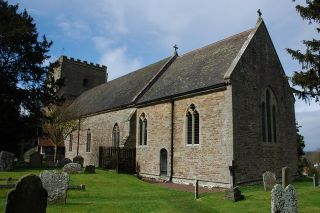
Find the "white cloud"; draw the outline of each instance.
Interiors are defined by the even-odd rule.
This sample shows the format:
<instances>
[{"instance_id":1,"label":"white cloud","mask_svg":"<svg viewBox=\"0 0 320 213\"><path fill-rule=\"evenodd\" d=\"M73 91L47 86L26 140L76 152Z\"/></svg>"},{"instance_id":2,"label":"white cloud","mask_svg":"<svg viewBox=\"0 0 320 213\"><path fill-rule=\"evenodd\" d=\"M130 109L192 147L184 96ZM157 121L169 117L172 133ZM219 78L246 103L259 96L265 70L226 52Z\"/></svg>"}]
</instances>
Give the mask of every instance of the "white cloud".
<instances>
[{"instance_id":1,"label":"white cloud","mask_svg":"<svg viewBox=\"0 0 320 213\"><path fill-rule=\"evenodd\" d=\"M110 45L115 43L115 41L102 36L95 36L91 38L95 45L95 48L100 51L103 51L110 47Z\"/></svg>"},{"instance_id":2,"label":"white cloud","mask_svg":"<svg viewBox=\"0 0 320 213\"><path fill-rule=\"evenodd\" d=\"M73 39L84 39L89 38L91 34L91 30L89 26L83 22L78 20L76 21L72 20L72 18L68 18L63 15L56 17L57 23L57 25L62 31L65 35L65 36L69 37Z\"/></svg>"},{"instance_id":3,"label":"white cloud","mask_svg":"<svg viewBox=\"0 0 320 213\"><path fill-rule=\"evenodd\" d=\"M133 58L128 57L127 53L127 49L124 47L118 47L118 48L107 50L102 56L100 60L100 64L104 64L107 65L108 69L109 80L111 80L133 71L141 67L141 62L140 60L136 58L131 59Z\"/></svg>"},{"instance_id":4,"label":"white cloud","mask_svg":"<svg viewBox=\"0 0 320 213\"><path fill-rule=\"evenodd\" d=\"M296 113L307 112L315 112L320 111L320 106L319 102L310 101L310 103L304 101L299 99L296 99L295 108ZM320 115L319 118L320 120Z\"/></svg>"}]
</instances>

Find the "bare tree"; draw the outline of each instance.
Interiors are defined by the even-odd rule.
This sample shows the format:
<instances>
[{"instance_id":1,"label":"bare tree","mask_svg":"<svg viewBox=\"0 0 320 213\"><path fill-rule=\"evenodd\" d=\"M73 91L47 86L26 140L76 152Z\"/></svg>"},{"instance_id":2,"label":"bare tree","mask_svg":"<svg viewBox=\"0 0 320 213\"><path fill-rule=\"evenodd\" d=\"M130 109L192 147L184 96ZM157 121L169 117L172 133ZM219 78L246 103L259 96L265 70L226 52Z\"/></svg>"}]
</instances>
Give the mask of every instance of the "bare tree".
<instances>
[{"instance_id":1,"label":"bare tree","mask_svg":"<svg viewBox=\"0 0 320 213\"><path fill-rule=\"evenodd\" d=\"M66 108L68 105L66 104L61 105L63 106L51 106L46 109L46 114L47 118L43 125L43 130L46 135L50 138L53 144L55 149L54 154L54 162L56 162L57 154L57 147L64 142L69 135L74 131L77 130L79 124L77 120L68 119L67 115L65 112Z\"/></svg>"}]
</instances>

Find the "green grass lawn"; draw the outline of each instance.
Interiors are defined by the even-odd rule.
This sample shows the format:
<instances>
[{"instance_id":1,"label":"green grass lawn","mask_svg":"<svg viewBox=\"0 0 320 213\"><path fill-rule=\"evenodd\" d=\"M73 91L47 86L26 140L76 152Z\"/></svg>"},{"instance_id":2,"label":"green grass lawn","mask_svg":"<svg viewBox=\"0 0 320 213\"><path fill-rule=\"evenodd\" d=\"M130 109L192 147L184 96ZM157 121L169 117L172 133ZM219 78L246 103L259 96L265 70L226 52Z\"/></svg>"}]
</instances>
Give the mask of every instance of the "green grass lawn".
<instances>
[{"instance_id":1,"label":"green grass lawn","mask_svg":"<svg viewBox=\"0 0 320 213\"><path fill-rule=\"evenodd\" d=\"M262 185L248 186L241 187L241 191L245 195L246 200L234 203L230 201L224 200L224 192L204 193L195 201L193 193L180 191L164 188L158 185L144 182L131 175L117 174L110 171L96 170L97 174L79 174L71 175L71 185L86 184L86 191L68 191L67 205L48 205L47 212L74 212L78 213L85 212L135 212L139 213L148 212L166 212L170 213L179 212L183 213L190 212L208 212L213 213L217 212L226 213L270 213L271 198L270 192L265 192ZM293 182L297 192L299 213L316 213L320 212L320 188L314 188L311 180L305 180ZM7 178L9 177L18 178L26 174L39 174L42 170L21 170L12 172L0 172L0 178ZM4 189L0 189L0 211L5 208L6 198L8 190Z\"/></svg>"}]
</instances>

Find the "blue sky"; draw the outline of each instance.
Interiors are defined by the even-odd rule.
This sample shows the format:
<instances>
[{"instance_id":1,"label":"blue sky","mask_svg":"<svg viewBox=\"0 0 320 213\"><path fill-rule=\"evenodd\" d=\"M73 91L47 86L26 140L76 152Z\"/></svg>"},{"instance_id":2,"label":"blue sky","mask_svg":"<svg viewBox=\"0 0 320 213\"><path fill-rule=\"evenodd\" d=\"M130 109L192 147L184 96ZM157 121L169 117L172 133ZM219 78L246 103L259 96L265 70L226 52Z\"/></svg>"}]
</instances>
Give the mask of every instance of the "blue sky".
<instances>
[{"instance_id":1,"label":"blue sky","mask_svg":"<svg viewBox=\"0 0 320 213\"><path fill-rule=\"evenodd\" d=\"M113 79L158 60L171 55L173 51L172 44L178 44L179 48L178 53L182 54L193 49L198 48L250 28L254 27L258 17L256 12L259 7L263 13L263 17L278 53L286 74L291 76L293 71L300 68L299 64L290 58L284 49L288 47L295 49L303 47L301 40L315 37L319 38L313 27L302 20L295 10L295 4L290 0L247 0L237 1L226 0L222 1L214 0L133 0L53 0L32 0L24 1L10 0L10 4L19 3L21 8L26 8L29 13L35 20L40 35L45 34L49 40L54 42L50 54L53 60L57 59L61 54L91 62L108 65L109 79ZM320 108L319 103L313 103L309 105L302 101L297 100L295 107L297 120L302 127L301 131L305 138L307 151L320 148Z\"/></svg>"}]
</instances>

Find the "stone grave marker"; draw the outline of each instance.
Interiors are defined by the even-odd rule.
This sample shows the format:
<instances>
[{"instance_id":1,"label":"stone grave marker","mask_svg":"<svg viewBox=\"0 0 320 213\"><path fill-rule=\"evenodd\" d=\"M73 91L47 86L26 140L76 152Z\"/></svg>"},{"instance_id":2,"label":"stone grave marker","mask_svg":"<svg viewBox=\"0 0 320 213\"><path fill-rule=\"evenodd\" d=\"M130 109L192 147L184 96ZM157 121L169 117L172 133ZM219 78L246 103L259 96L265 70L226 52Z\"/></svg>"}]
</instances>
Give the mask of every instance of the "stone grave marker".
<instances>
[{"instance_id":1,"label":"stone grave marker","mask_svg":"<svg viewBox=\"0 0 320 213\"><path fill-rule=\"evenodd\" d=\"M194 187L195 192L194 190L195 199L198 199L199 197L199 182L196 178L195 180Z\"/></svg>"},{"instance_id":2,"label":"stone grave marker","mask_svg":"<svg viewBox=\"0 0 320 213\"><path fill-rule=\"evenodd\" d=\"M265 191L269 191L273 189L273 188L276 183L276 175L273 173L269 171L267 171L261 176L263 176L263 180L264 188Z\"/></svg>"},{"instance_id":3,"label":"stone grave marker","mask_svg":"<svg viewBox=\"0 0 320 213\"><path fill-rule=\"evenodd\" d=\"M41 167L42 165L42 158L43 158L41 154L37 152L35 152L31 154L30 157L30 166L33 167Z\"/></svg>"},{"instance_id":4,"label":"stone grave marker","mask_svg":"<svg viewBox=\"0 0 320 213\"><path fill-rule=\"evenodd\" d=\"M47 190L48 194L48 203L53 204L66 203L68 184L69 186L69 176L67 173L54 170L50 171L46 170L42 172L39 174L44 188Z\"/></svg>"},{"instance_id":5,"label":"stone grave marker","mask_svg":"<svg viewBox=\"0 0 320 213\"><path fill-rule=\"evenodd\" d=\"M82 170L81 165L77 163L70 163L66 164L63 168L63 172L65 172L69 174L71 174L80 173Z\"/></svg>"},{"instance_id":6,"label":"stone grave marker","mask_svg":"<svg viewBox=\"0 0 320 213\"><path fill-rule=\"evenodd\" d=\"M95 166L93 165L89 165L85 167L84 172L87 173L91 173L91 174L95 173Z\"/></svg>"},{"instance_id":7,"label":"stone grave marker","mask_svg":"<svg viewBox=\"0 0 320 213\"><path fill-rule=\"evenodd\" d=\"M285 188L288 184L289 186L290 182L289 175L290 171L289 167L283 167L282 170L282 187Z\"/></svg>"},{"instance_id":8,"label":"stone grave marker","mask_svg":"<svg viewBox=\"0 0 320 213\"><path fill-rule=\"evenodd\" d=\"M79 155L73 158L73 163L77 163L81 165L82 168L83 166L84 158L81 156Z\"/></svg>"},{"instance_id":9,"label":"stone grave marker","mask_svg":"<svg viewBox=\"0 0 320 213\"><path fill-rule=\"evenodd\" d=\"M47 205L47 191L43 188L41 180L38 176L31 174L21 178L14 189L13 189L8 193L6 206L5 213L13 213L30 212L45 213Z\"/></svg>"},{"instance_id":10,"label":"stone grave marker","mask_svg":"<svg viewBox=\"0 0 320 213\"><path fill-rule=\"evenodd\" d=\"M6 151L1 151L0 154L0 171L9 171L13 169L14 158L14 154Z\"/></svg>"},{"instance_id":11,"label":"stone grave marker","mask_svg":"<svg viewBox=\"0 0 320 213\"><path fill-rule=\"evenodd\" d=\"M68 158L63 158L60 162L60 166L62 166L62 167L69 163L73 163L71 162L73 161Z\"/></svg>"},{"instance_id":12,"label":"stone grave marker","mask_svg":"<svg viewBox=\"0 0 320 213\"><path fill-rule=\"evenodd\" d=\"M297 202L296 195L294 187L290 184L283 190L282 186L278 184L276 184L272 190L271 193L271 212L274 213L298 213Z\"/></svg>"}]
</instances>

